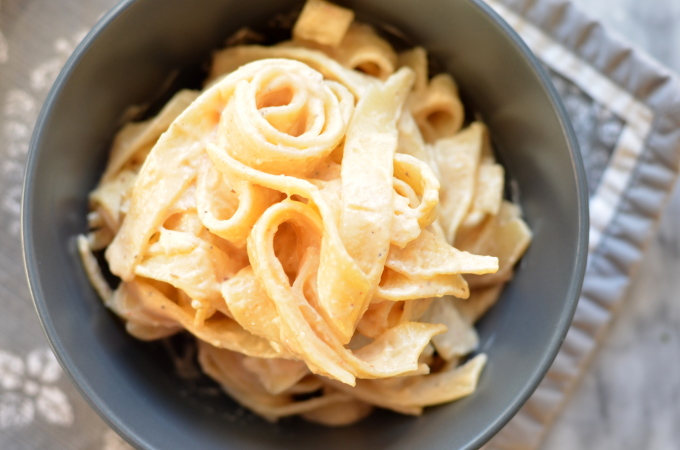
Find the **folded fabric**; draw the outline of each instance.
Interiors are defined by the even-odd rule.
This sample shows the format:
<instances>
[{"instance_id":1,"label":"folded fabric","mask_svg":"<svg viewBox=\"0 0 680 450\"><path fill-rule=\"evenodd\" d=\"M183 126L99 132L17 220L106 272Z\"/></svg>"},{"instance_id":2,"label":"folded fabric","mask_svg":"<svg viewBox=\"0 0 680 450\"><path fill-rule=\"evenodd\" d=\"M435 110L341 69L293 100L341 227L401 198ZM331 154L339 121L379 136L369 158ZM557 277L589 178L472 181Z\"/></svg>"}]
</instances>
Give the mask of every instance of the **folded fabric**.
<instances>
[{"instance_id":1,"label":"folded fabric","mask_svg":"<svg viewBox=\"0 0 680 450\"><path fill-rule=\"evenodd\" d=\"M546 0L487 0L488 4L512 26L545 65L570 116L577 135L588 179L591 221L588 265L581 296L572 325L561 349L547 375L529 400L512 420L485 448L492 450L537 448L592 358L622 300L635 269L654 231L677 177L680 163L680 81L666 69L654 62L642 52L608 35L600 24L584 15L568 1Z\"/></svg>"}]
</instances>

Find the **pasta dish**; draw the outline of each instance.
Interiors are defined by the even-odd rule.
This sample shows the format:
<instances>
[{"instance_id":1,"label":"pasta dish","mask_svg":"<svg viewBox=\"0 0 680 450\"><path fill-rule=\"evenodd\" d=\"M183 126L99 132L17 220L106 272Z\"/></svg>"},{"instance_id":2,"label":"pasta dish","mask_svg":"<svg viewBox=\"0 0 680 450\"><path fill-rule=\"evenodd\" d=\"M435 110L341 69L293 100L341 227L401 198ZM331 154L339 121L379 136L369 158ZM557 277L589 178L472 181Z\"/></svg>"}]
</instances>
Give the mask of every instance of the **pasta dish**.
<instances>
[{"instance_id":1,"label":"pasta dish","mask_svg":"<svg viewBox=\"0 0 680 450\"><path fill-rule=\"evenodd\" d=\"M429 77L426 51L419 47L398 53L373 27L355 21L352 11L318 0L308 0L294 27L291 40L273 46L235 45L216 53L203 91L180 90L153 119L126 124L115 137L106 169L90 196L89 233L79 237L79 248L87 273L106 306L123 319L128 333L142 340L157 340L185 330L197 338L201 368L235 400L270 421L295 414L325 425L345 425L364 418L375 406L417 416L427 406L453 401L474 392L487 356L475 353L479 340L473 324L495 302L532 236L516 205L504 199L505 174L494 156L484 123L466 120L455 81L447 73ZM105 280L94 254L103 250L110 271L122 280L114 290Z\"/></svg>"}]
</instances>

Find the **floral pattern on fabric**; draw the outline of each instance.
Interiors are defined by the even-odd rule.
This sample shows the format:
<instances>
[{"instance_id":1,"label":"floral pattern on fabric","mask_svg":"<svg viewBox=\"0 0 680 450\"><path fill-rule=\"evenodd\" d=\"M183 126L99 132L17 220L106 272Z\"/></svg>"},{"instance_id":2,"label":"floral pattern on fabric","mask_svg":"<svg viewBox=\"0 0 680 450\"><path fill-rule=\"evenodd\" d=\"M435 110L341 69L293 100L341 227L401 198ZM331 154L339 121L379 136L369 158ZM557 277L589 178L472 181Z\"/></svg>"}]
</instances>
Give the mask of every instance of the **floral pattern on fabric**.
<instances>
[{"instance_id":1,"label":"floral pattern on fabric","mask_svg":"<svg viewBox=\"0 0 680 450\"><path fill-rule=\"evenodd\" d=\"M37 119L40 107L40 99L44 98L66 61L86 33L82 30L71 37L58 39L53 43L55 52L54 56L35 67L29 74L30 90L10 89L6 92L0 120L0 136L3 140L6 147L6 154L3 159L0 174L5 180L0 186L1 209L0 220L0 225L14 236L18 236L20 232L20 218L22 187L26 158L30 143L33 126ZM2 63L3 39L0 33L0 61Z\"/></svg>"},{"instance_id":2,"label":"floral pattern on fabric","mask_svg":"<svg viewBox=\"0 0 680 450\"><path fill-rule=\"evenodd\" d=\"M10 352L0 350L0 430L15 427L24 427L30 424L38 417L51 424L62 426L70 426L74 420L73 410L66 395L54 384L61 378L62 372L61 367L52 352L47 348L40 348L30 352L24 359Z\"/></svg>"}]
</instances>

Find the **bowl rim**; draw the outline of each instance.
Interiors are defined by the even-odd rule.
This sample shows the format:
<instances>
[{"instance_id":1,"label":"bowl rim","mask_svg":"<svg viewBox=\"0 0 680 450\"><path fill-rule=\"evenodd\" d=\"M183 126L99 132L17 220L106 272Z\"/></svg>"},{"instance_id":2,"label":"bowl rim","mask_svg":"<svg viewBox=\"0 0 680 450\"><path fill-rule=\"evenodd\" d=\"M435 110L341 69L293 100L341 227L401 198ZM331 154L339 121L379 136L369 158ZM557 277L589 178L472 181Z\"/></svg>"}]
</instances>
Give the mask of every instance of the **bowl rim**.
<instances>
[{"instance_id":1,"label":"bowl rim","mask_svg":"<svg viewBox=\"0 0 680 450\"><path fill-rule=\"evenodd\" d=\"M519 411L538 387L550 368L557 355L568 332L576 310L580 296L587 265L590 221L589 220L589 202L586 173L577 138L570 119L559 95L548 74L538 58L514 29L490 6L482 0L468 0L492 19L493 25L508 37L524 57L537 77L552 106L557 114L567 144L574 173L578 214L576 257L572 266L574 277L568 291L565 295L565 310L556 324L556 331L552 336L547 345L548 350L533 371L522 390L515 395L513 402L491 423L487 427L469 447L471 449L481 447L502 429Z\"/></svg>"},{"instance_id":2,"label":"bowl rim","mask_svg":"<svg viewBox=\"0 0 680 450\"><path fill-rule=\"evenodd\" d=\"M488 17L493 26L508 38L528 64L548 99L556 114L567 145L575 181L577 212L577 238L575 258L572 268L573 278L568 290L565 294L564 311L556 325L556 331L548 342L546 352L525 382L523 387L514 397L512 402L481 430L467 448L479 448L503 428L521 408L540 384L558 353L569 329L579 300L587 263L589 231L589 213L586 175L576 136L565 108L547 73L536 56L512 27L490 6L482 0L466 0ZM62 343L47 310L46 298L37 279L38 262L35 257L35 248L30 237L33 221L30 209L27 205L34 195L35 173L39 149L42 144L44 127L60 94L76 68L103 31L122 14L140 0L122 0L101 17L78 45L61 70L47 96L35 125L29 149L24 176L21 204L21 238L24 268L28 279L28 286L41 326L56 357L68 377L81 395L106 424L133 446L140 448L149 448L144 438L131 430L122 418L111 411L103 400L92 388L73 362L68 351Z\"/></svg>"}]
</instances>

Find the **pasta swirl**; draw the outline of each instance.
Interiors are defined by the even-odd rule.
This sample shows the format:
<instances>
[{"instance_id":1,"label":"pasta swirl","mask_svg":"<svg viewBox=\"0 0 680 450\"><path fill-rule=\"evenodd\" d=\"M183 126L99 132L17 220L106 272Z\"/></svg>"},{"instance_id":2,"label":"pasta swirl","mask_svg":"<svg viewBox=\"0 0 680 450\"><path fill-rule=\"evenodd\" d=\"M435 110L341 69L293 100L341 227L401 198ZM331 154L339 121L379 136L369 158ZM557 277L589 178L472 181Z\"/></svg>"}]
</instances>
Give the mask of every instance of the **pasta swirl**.
<instances>
[{"instance_id":1,"label":"pasta swirl","mask_svg":"<svg viewBox=\"0 0 680 450\"><path fill-rule=\"evenodd\" d=\"M474 122L462 131L463 113L454 80L444 74L428 80L426 51L420 47L399 55L371 26L352 23L353 13L318 0L309 0L292 40L273 47L240 45L216 53L207 86L202 92L180 91L153 120L125 125L116 138L108 166L99 186L91 193L90 234L77 239L85 269L107 306L126 321L127 332L143 340L158 339L185 330L198 338L199 364L237 400L269 420L295 414L330 425L347 424L365 417L375 405L408 414L420 414L423 407L453 400L473 392L487 357L479 354L461 366L458 360L475 349L479 341L472 324L493 302L531 238L518 209L502 199L503 171L489 150L484 124ZM105 282L92 251L104 250L109 269L122 280L115 290ZM328 15L342 21L326 29L317 25ZM298 394L314 394L308 400L299 400Z\"/></svg>"},{"instance_id":2,"label":"pasta swirl","mask_svg":"<svg viewBox=\"0 0 680 450\"><path fill-rule=\"evenodd\" d=\"M222 113L217 135L217 144L237 160L255 169L268 173L303 177L315 170L316 166L334 150L343 138L354 109L354 98L344 86L331 81L325 81L320 73L299 62L281 59L270 59L265 62L259 61L249 65L254 74L250 80L242 79L235 83L233 96Z\"/></svg>"}]
</instances>

